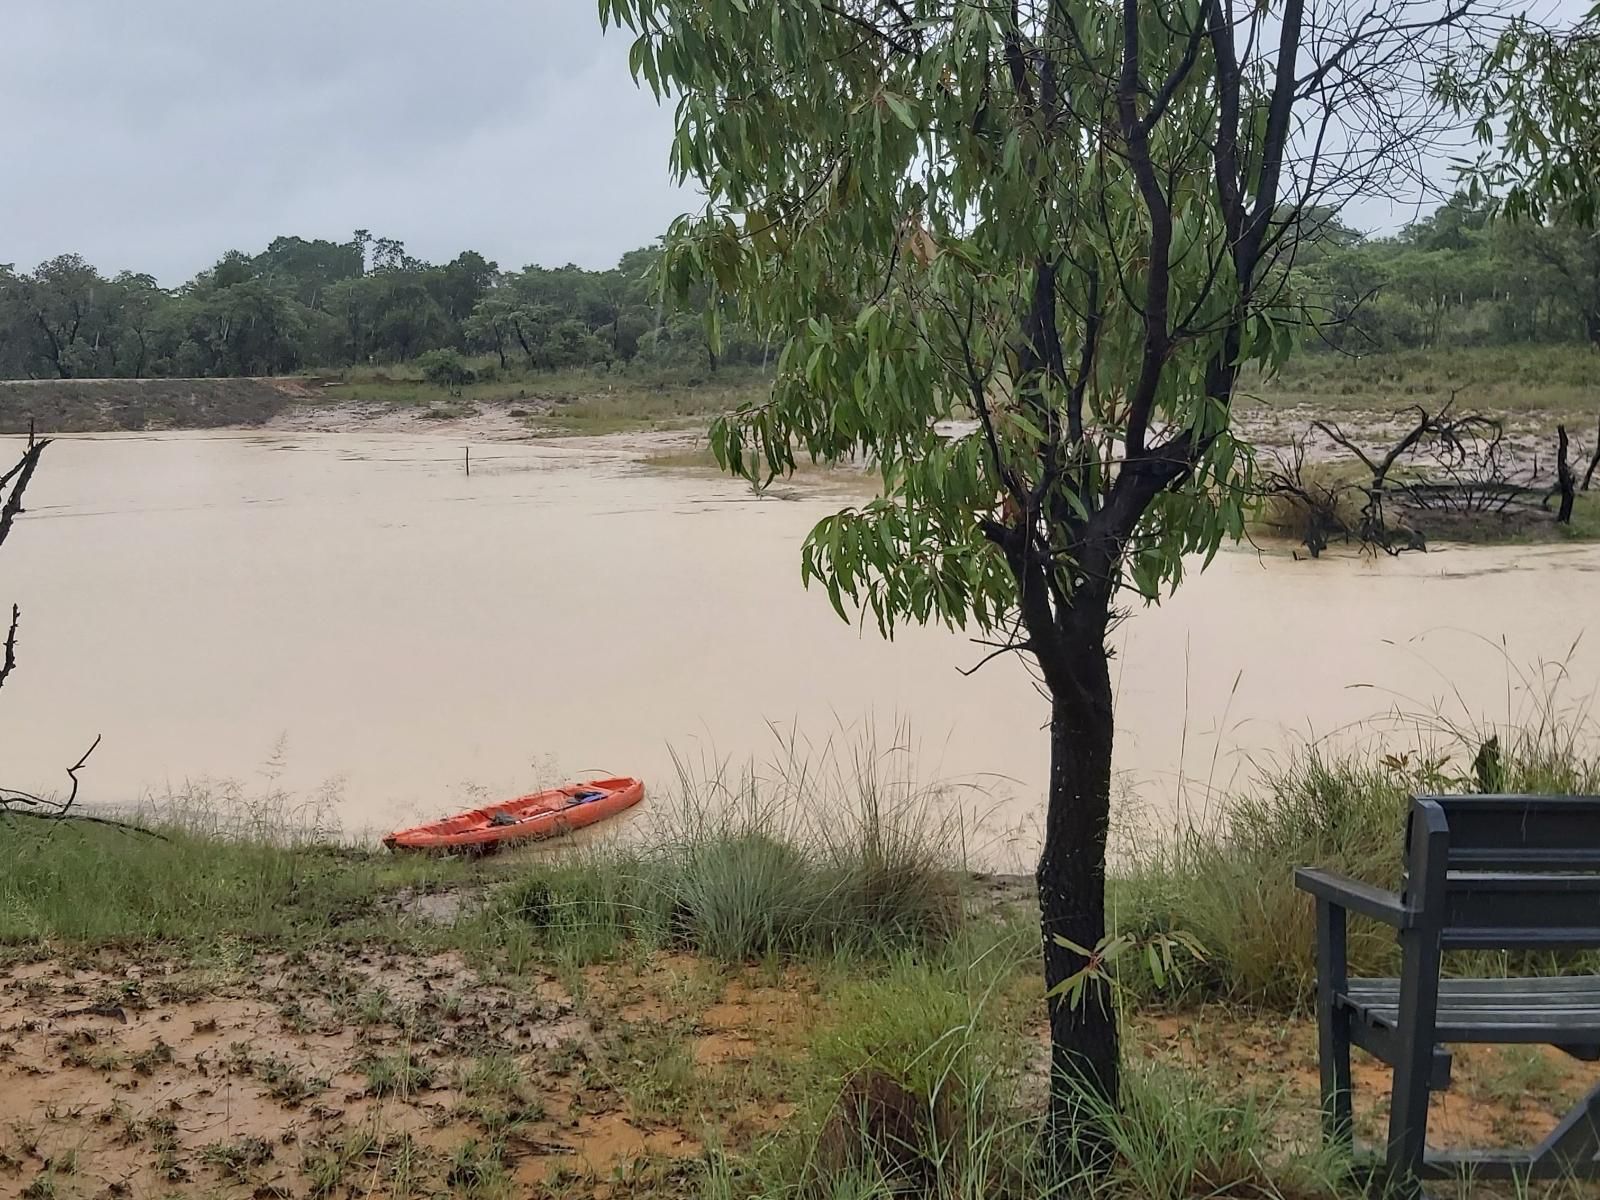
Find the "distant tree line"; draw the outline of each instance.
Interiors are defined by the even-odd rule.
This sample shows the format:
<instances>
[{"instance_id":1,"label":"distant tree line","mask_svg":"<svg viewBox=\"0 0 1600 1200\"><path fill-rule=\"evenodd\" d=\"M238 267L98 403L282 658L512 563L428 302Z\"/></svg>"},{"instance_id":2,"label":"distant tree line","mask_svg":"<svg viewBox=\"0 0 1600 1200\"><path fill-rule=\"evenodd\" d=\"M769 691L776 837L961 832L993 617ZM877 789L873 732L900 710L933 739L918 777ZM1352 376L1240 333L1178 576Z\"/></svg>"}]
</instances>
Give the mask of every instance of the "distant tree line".
<instances>
[{"instance_id":1,"label":"distant tree line","mask_svg":"<svg viewBox=\"0 0 1600 1200\"><path fill-rule=\"evenodd\" d=\"M502 368L548 369L639 361L715 368L722 363L762 363L769 349L766 340L728 323L713 354L700 313L662 307L650 275L660 250L648 247L626 253L614 269L594 272L573 266L506 271L473 250L439 266L409 255L401 242L362 231L346 242L279 237L257 255L233 251L185 285L165 290L150 275L127 272L107 277L75 253L57 256L28 273L0 264L0 378L34 378L262 376L360 364L409 362L436 350L488 357Z\"/></svg>"},{"instance_id":2,"label":"distant tree line","mask_svg":"<svg viewBox=\"0 0 1600 1200\"><path fill-rule=\"evenodd\" d=\"M1556 216L1547 222L1493 220L1491 207L1458 194L1431 214L1390 237L1363 237L1334 221L1325 222L1296 256L1296 269L1305 273L1308 293L1322 299L1311 348L1325 343L1354 354L1393 349L1573 342L1600 346L1600 239L1593 230Z\"/></svg>"},{"instance_id":3,"label":"distant tree line","mask_svg":"<svg viewBox=\"0 0 1600 1200\"><path fill-rule=\"evenodd\" d=\"M405 363L439 350L486 358L501 369L539 370L634 363L673 365L765 364L774 341L729 320L713 353L696 298L682 309L663 307L651 273L661 253L654 247L630 251L609 271L589 271L573 265L506 271L473 250L437 266L409 255L401 242L361 231L345 242L280 237L255 256L234 250L185 285L165 290L148 274L103 275L77 254L62 254L25 273L0 264L0 378L52 378L269 375L373 363ZM1312 225L1294 259L1311 295L1321 298L1306 348L1329 346L1355 353L1407 348L1583 341L1600 347L1600 238L1558 217L1545 223L1491 221L1491 208L1459 195L1392 237L1366 237L1331 218Z\"/></svg>"}]
</instances>

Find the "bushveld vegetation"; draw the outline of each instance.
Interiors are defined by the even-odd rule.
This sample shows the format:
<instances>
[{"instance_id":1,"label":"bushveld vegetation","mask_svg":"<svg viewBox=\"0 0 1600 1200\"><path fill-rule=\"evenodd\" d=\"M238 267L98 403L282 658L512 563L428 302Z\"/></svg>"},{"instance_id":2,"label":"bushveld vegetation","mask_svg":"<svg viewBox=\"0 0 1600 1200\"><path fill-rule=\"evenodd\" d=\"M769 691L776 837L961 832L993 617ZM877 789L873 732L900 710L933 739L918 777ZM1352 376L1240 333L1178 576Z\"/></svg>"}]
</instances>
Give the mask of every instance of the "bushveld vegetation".
<instances>
[{"instance_id":1,"label":"bushveld vegetation","mask_svg":"<svg viewBox=\"0 0 1600 1200\"><path fill-rule=\"evenodd\" d=\"M1289 880L1293 864L1313 861L1393 884L1407 796L1426 789L1600 790L1600 766L1586 712L1545 699L1494 728L1411 717L1365 733L1359 749L1306 745L1169 837L1124 836L1109 893L1112 928L1137 950L1108 964L1132 1038L1120 1109L1103 1113L1116 1153L1111 1173L1064 1179L1043 1169L1036 1112L1047 1071L1038 1013L1038 946L1023 880L1006 890L969 870L951 797L912 782L903 755L864 747L824 763L791 754L774 771L685 775L640 837L482 860L392 857L341 844L311 811L274 794L250 802L189 792L131 815L161 837L106 827L10 819L0 840L0 954L17 963L63 954L82 963L171 961L204 969L193 981L165 986L191 1004L264 957L314 981L283 1008L289 1024L403 1033L357 1043L346 1071L376 1104L423 1105L447 1088L474 1137L444 1159L359 1128L306 1145L303 1165L329 1188L402 1167L449 1196L513 1196L514 1169L551 1119L531 1081L577 1048L477 1042L464 1058L453 1033L475 1001L461 969L407 1001L403 956L458 953L482 981L561 979L576 1007L612 1033L587 1050L587 1073L617 1089L641 1120L693 1131L704 1149L687 1160L633 1166L634 1193L732 1197L929 1195L939 1197L1341 1195L1344 1164L1316 1145L1314 1100L1288 1094L1275 1074L1208 1057L1148 1056L1143 1041L1159 1026L1235 1031L1239 1047L1287 1021L1303 1047L1311 986L1312 912ZM728 989L765 988L789 999L753 1060L735 1070L694 1050L697 1021ZM334 1069L261 1050L238 1059L236 1074L291 1111L316 1099ZM200 1147L192 1161L222 1179L257 1187L271 1167L270 1129ZM646 979L675 962L645 1024L620 1018L605 971ZM89 1070L162 1071L169 1062L90 1046L74 1051ZM1385 931L1354 927L1352 962L1376 971L1393 962ZM392 964L362 978L307 966L330 948ZM1502 1063L1464 1067L1467 1090L1500 1095ZM1171 971L1153 974L1145 947L1181 938ZM778 1103L788 1119L754 1129L733 1114ZM100 1002L131 1006L155 986L148 973ZM581 1194L596 1181L580 1172L542 1195ZM442 918L417 901L432 893L456 898ZM57 1158L50 1181L70 1189ZM1495 736L1498 758L1478 753Z\"/></svg>"},{"instance_id":2,"label":"bushveld vegetation","mask_svg":"<svg viewBox=\"0 0 1600 1200\"><path fill-rule=\"evenodd\" d=\"M552 372L576 367L761 365L776 353L774 340L727 317L714 352L695 296L685 310L662 304L652 272L661 258L657 246L630 251L610 270L536 266L509 271L472 249L441 265L418 260L398 241L358 231L347 241L281 236L260 252L230 251L210 269L177 287L162 287L151 275L128 271L108 277L77 255L65 253L26 272L0 266L0 378L41 378L258 376L363 365L404 365L447 350L477 361L460 369L488 379L514 371ZM1600 246L1558 212L1539 225L1494 223L1489 205L1460 194L1394 234L1365 235L1327 214L1309 226L1296 260L1297 283L1321 318L1304 336L1304 373L1332 377L1332 394L1347 396L1371 374L1354 357L1400 350L1600 346ZM1543 371L1547 355L1521 355L1524 370ZM440 379L453 388L469 378L448 370Z\"/></svg>"}]
</instances>

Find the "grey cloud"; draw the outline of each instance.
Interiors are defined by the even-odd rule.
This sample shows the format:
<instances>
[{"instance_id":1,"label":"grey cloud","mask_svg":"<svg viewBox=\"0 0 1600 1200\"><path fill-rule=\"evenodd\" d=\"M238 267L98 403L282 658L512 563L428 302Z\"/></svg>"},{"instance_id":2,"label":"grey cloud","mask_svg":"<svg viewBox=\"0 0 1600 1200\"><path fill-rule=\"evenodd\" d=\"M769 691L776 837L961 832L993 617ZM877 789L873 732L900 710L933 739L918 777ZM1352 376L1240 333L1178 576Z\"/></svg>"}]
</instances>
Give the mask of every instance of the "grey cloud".
<instances>
[{"instance_id":1,"label":"grey cloud","mask_svg":"<svg viewBox=\"0 0 1600 1200\"><path fill-rule=\"evenodd\" d=\"M184 280L231 248L257 249L278 233L343 238L357 226L400 239L423 258L442 259L470 246L512 268L533 262L601 267L657 235L691 200L671 185L666 167L672 117L628 78L624 36L602 36L592 0L282 0L250 4L163 0L0 0L7 64L0 76L0 157L8 173L0 204L0 259L27 267L56 252L79 251L104 270L147 269L168 285Z\"/></svg>"}]
</instances>

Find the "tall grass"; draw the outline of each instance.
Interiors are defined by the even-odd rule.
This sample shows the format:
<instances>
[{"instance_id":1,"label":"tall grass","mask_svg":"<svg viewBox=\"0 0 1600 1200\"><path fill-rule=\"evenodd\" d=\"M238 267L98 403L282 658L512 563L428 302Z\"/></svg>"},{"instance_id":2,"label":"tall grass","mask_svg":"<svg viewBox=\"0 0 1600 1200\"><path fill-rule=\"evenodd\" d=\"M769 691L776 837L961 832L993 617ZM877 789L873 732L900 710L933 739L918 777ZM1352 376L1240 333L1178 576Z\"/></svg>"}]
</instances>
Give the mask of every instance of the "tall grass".
<instances>
[{"instance_id":1,"label":"tall grass","mask_svg":"<svg viewBox=\"0 0 1600 1200\"><path fill-rule=\"evenodd\" d=\"M1245 383L1273 407L1296 402L1326 411L1349 407L1383 411L1422 401L1437 404L1459 389L1461 406L1501 413L1584 414L1594 419L1593 354L1589 347L1542 345L1389 351L1356 357L1331 353L1296 354L1269 380L1250 378Z\"/></svg>"},{"instance_id":2,"label":"tall grass","mask_svg":"<svg viewBox=\"0 0 1600 1200\"><path fill-rule=\"evenodd\" d=\"M1353 1194L1347 1158L1339 1151L1320 1144L1285 1143L1279 1097L1250 1090L1236 1093L1208 1073L1139 1063L1125 1073L1120 1106L1113 1110L1097 1099L1088 1099L1090 1115L1108 1130L1116 1161L1109 1176L1082 1180L1084 1195L1106 1197L1136 1197L1140 1200L1186 1200L1203 1197L1309 1198Z\"/></svg>"},{"instance_id":3,"label":"tall grass","mask_svg":"<svg viewBox=\"0 0 1600 1200\"><path fill-rule=\"evenodd\" d=\"M1048 1050L1028 1014L1038 1011L1033 938L1021 928L969 930L938 960L902 955L873 977L851 979L834 992L809 1050L810 1095L787 1129L736 1165L712 1155L699 1190L709 1200L765 1200L797 1196L880 1200L909 1195L949 1200L1195 1200L1205 1197L1304 1198L1337 1196L1347 1165L1336 1152L1286 1139L1278 1095L1256 1092L1221 1073L1131 1063L1125 1071L1120 1105L1113 1107L1085 1097L1086 1115L1107 1132L1113 1160L1109 1171L1058 1170L1047 1160L1040 1119L1047 1084Z\"/></svg>"},{"instance_id":4,"label":"tall grass","mask_svg":"<svg viewBox=\"0 0 1600 1200\"><path fill-rule=\"evenodd\" d=\"M1058 1190L1046 1180L1034 1157L1037 1048L1023 1015L1038 1000L1032 960L1033 936L1023 929L989 925L968 927L940 954L905 953L888 960L878 972L844 976L833 988L808 1050L806 1097L787 1127L734 1169L713 1158L700 1192L709 1198L810 1196L870 1200L905 1194L956 1198L1046 1196Z\"/></svg>"},{"instance_id":5,"label":"tall grass","mask_svg":"<svg viewBox=\"0 0 1600 1200\"><path fill-rule=\"evenodd\" d=\"M498 916L514 938L519 924L543 943L582 958L607 953L623 938L683 946L729 961L938 945L949 938L962 922L958 825L939 792L918 786L900 745L880 754L870 736L845 752L828 745L814 755L789 742L773 769L732 772L724 764L698 770L679 760L678 787L655 805L656 819L630 842L583 850L534 865L504 896Z\"/></svg>"},{"instance_id":6,"label":"tall grass","mask_svg":"<svg viewBox=\"0 0 1600 1200\"><path fill-rule=\"evenodd\" d=\"M434 886L461 875L459 864L382 858L337 845L323 803L299 804L279 790L253 795L230 785L192 786L116 814L148 832L80 822L0 817L0 943L17 944L60 939L79 942L158 940L191 943L223 937L292 939L370 932L380 897L403 886Z\"/></svg>"},{"instance_id":7,"label":"tall grass","mask_svg":"<svg viewBox=\"0 0 1600 1200\"><path fill-rule=\"evenodd\" d=\"M1514 693L1505 721L1409 714L1361 728L1354 744L1312 743L1261 769L1253 787L1223 799L1210 819L1183 829L1174 837L1134 845L1125 871L1112 885L1117 924L1137 934L1180 930L1193 936L1207 952L1206 961L1185 975L1187 988L1214 997L1293 1009L1305 1005L1314 986L1314 905L1292 885L1296 865L1317 865L1384 887L1397 886L1402 868L1405 817L1412 795L1480 791L1568 794L1600 794L1600 746L1587 702L1562 703L1559 667L1515 675ZM1393 931L1359 919L1349 926L1349 957L1353 974L1391 974L1397 962ZM1504 959L1481 957L1447 959L1447 969L1494 972L1511 966ZM1135 967L1127 981L1138 992L1151 984ZM1404 751L1391 751L1403 729L1408 746Z\"/></svg>"}]
</instances>

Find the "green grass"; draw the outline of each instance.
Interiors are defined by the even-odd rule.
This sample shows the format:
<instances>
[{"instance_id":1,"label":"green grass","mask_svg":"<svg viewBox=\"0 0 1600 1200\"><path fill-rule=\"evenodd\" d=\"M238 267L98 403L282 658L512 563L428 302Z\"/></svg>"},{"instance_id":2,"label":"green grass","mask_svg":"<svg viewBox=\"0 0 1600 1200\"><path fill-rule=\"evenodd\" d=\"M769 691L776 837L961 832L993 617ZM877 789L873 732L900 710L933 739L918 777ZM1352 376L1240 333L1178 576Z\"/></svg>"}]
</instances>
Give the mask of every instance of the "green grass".
<instances>
[{"instance_id":1,"label":"green grass","mask_svg":"<svg viewBox=\"0 0 1600 1200\"><path fill-rule=\"evenodd\" d=\"M1241 405L1245 413L1256 407L1278 409L1300 405L1326 415L1352 411L1385 412L1420 402L1434 407L1459 388L1457 407L1501 414L1530 414L1552 428L1556 420L1570 420L1581 440L1591 438L1600 412L1600 355L1588 347L1576 345L1539 345L1506 347L1395 351L1356 358L1330 352L1302 352L1292 357L1272 379L1246 378L1243 391L1254 398Z\"/></svg>"},{"instance_id":2,"label":"green grass","mask_svg":"<svg viewBox=\"0 0 1600 1200\"><path fill-rule=\"evenodd\" d=\"M1309 1198L1357 1194L1347 1181L1348 1163L1342 1154L1323 1146L1286 1144L1281 1132L1278 1098L1274 1094L1228 1086L1222 1069L1189 1071L1139 1064L1125 1072L1121 1109L1098 1114L1109 1132L1117 1160L1110 1176L1090 1184L1089 1194L1145 1200L1188 1200L1199 1197L1234 1196Z\"/></svg>"},{"instance_id":3,"label":"green grass","mask_svg":"<svg viewBox=\"0 0 1600 1200\"><path fill-rule=\"evenodd\" d=\"M702 779L681 768L678 792L658 809L662 817L636 842L536 865L503 893L495 916L504 938L529 938L546 952L579 964L611 956L627 941L687 948L733 963L785 957L890 952L907 947L939 946L955 934L963 920L955 829L936 797L884 774L883 764L894 760L862 745L846 763L825 754L813 761L790 748L774 779L729 775L719 767Z\"/></svg>"},{"instance_id":4,"label":"green grass","mask_svg":"<svg viewBox=\"0 0 1600 1200\"><path fill-rule=\"evenodd\" d=\"M362 1066L367 1079L367 1092L375 1096L393 1096L408 1098L431 1087L434 1081L434 1070L426 1061L407 1050L367 1059Z\"/></svg>"},{"instance_id":5,"label":"green grass","mask_svg":"<svg viewBox=\"0 0 1600 1200\"><path fill-rule=\"evenodd\" d=\"M468 878L465 864L440 860L398 858L339 847L325 831L306 827L281 797L269 797L248 810L248 818L222 819L223 802L191 795L135 816L160 838L93 824L0 817L0 944L25 945L57 940L84 943L159 941L195 945L225 938L269 939L286 944L331 938L387 936L399 923L380 906L384 896L406 888L434 888Z\"/></svg>"},{"instance_id":6,"label":"green grass","mask_svg":"<svg viewBox=\"0 0 1600 1200\"><path fill-rule=\"evenodd\" d=\"M1314 905L1293 887L1292 867L1313 864L1388 888L1399 884L1406 810L1414 794L1492 790L1516 793L1600 794L1600 762L1587 703L1565 706L1548 680L1561 678L1560 667L1517 681L1528 701L1501 726L1456 722L1436 715L1402 718L1413 748L1394 754L1382 732L1367 731L1363 747L1342 752L1313 744L1264 769L1253 789L1222 799L1214 817L1168 840L1143 843L1111 884L1111 902L1119 929L1143 935L1179 930L1197 939L1207 957L1185 971L1182 989L1189 994L1295 1010L1313 993L1314 977ZM1352 975L1392 974L1398 958L1392 930L1359 920L1349 929L1349 961ZM1557 960L1512 963L1503 955L1450 955L1446 970L1497 975L1513 969L1559 970ZM1501 766L1493 779L1481 779L1473 761L1490 736L1498 738ZM1124 980L1138 997L1155 998L1158 989L1137 965Z\"/></svg>"},{"instance_id":7,"label":"green grass","mask_svg":"<svg viewBox=\"0 0 1600 1200\"><path fill-rule=\"evenodd\" d=\"M804 1103L788 1129L742 1159L709 1156L698 1193L709 1200L750 1200L807 1195L875 1200L911 1194L962 1200L1044 1200L1069 1197L1097 1200L1192 1200L1221 1196L1283 1200L1351 1194L1341 1182L1346 1164L1338 1153L1286 1139L1283 1101L1276 1092L1240 1084L1226 1063L1186 1071L1149 1064L1130 1054L1118 1110L1084 1101L1109 1138L1113 1158L1108 1172L1070 1171L1064 1177L1047 1169L1038 1116L1046 1086L1044 1049L1025 1017L1038 1003L1035 953L1027 933L1019 928L965 938L934 959L904 956L871 975L847 981L832 992L808 1052Z\"/></svg>"},{"instance_id":8,"label":"green grass","mask_svg":"<svg viewBox=\"0 0 1600 1200\"><path fill-rule=\"evenodd\" d=\"M1563 537L1576 541L1600 540L1600 490L1592 490L1588 492L1579 494L1575 502L1572 521L1570 527L1562 532ZM1600 486L1600 472L1596 472L1597 486Z\"/></svg>"},{"instance_id":9,"label":"green grass","mask_svg":"<svg viewBox=\"0 0 1600 1200\"><path fill-rule=\"evenodd\" d=\"M702 1184L702 1196L720 1199L801 1195L872 1198L911 1193L947 1197L1049 1196L1035 1158L1036 1125L1024 1094L1037 1049L1020 1014L1038 998L1033 983L1035 935L1017 928L970 929L936 955L904 954L869 972L856 971L824 989L829 998L804 1060L800 1109L789 1128L738 1165L712 1157Z\"/></svg>"}]
</instances>

